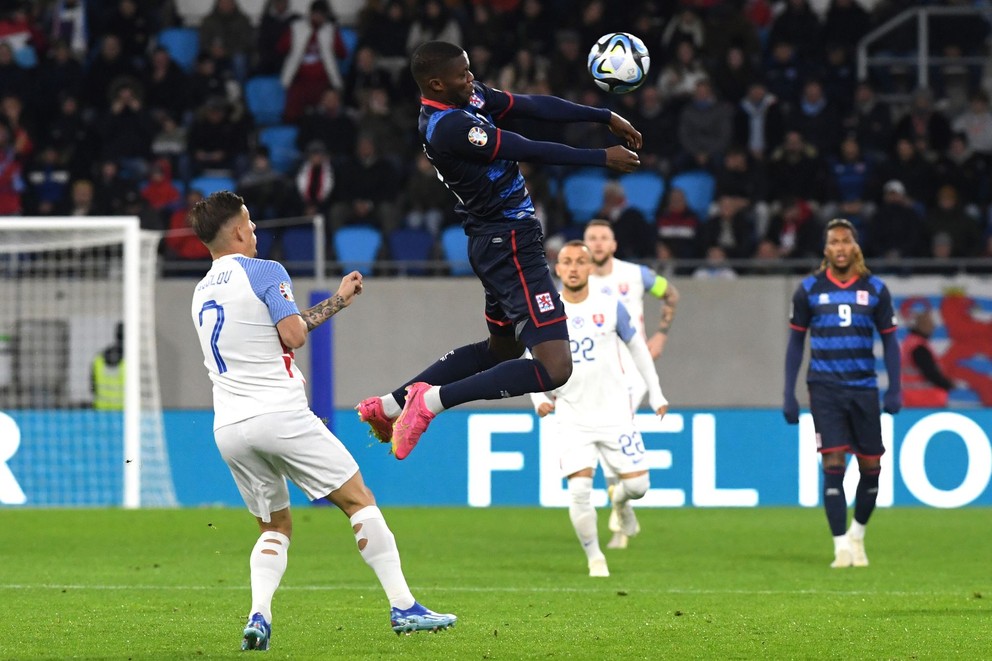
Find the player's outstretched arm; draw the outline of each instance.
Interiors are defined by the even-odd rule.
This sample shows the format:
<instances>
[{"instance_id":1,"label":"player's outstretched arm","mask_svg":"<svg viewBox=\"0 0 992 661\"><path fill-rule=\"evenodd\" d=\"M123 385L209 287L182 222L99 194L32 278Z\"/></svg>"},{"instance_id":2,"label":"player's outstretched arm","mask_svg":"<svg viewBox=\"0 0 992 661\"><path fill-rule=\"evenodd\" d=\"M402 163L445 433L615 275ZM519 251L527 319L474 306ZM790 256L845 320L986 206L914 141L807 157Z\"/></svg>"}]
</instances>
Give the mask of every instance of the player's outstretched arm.
<instances>
[{"instance_id":1,"label":"player's outstretched arm","mask_svg":"<svg viewBox=\"0 0 992 661\"><path fill-rule=\"evenodd\" d=\"M341 310L351 304L355 296L360 295L362 291L362 275L356 270L344 276L336 293L331 297L322 301L310 308L301 312L307 331L311 331L329 319Z\"/></svg>"}]
</instances>

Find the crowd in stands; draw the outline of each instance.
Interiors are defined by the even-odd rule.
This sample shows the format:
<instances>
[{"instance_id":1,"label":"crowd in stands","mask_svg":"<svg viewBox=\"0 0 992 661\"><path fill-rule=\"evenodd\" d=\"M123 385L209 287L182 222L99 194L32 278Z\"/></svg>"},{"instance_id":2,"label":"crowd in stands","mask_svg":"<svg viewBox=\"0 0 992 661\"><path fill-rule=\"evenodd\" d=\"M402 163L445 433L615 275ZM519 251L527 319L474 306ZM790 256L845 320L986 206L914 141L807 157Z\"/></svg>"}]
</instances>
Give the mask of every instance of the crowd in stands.
<instances>
[{"instance_id":1,"label":"crowd in stands","mask_svg":"<svg viewBox=\"0 0 992 661\"><path fill-rule=\"evenodd\" d=\"M5 0L0 3L0 215L138 215L147 229L185 228L187 209L205 194L198 182L226 180L244 197L256 220L323 213L330 229L369 224L384 234L413 227L436 236L455 223L454 201L423 156L416 131L419 96L407 69L407 55L424 40L443 39L465 46L476 79L514 93L551 93L588 105L609 106L626 117L644 134L643 169L665 182L656 206L646 212L629 204L622 186L607 181L598 215L615 222L621 257L640 260L706 260L699 277L732 277L725 259L752 259L756 271L780 259L819 256L825 220L842 215L856 224L868 257L992 257L992 113L983 66L932 65L929 89L916 89L914 69L901 66L875 67L866 81L857 79L856 45L869 31L907 8L896 0L685 0L668 2L584 0L202 0L196 4L181 0ZM646 85L630 95L607 95L593 85L586 68L587 50L602 34L613 31L635 32L650 49L652 65ZM549 237L558 241L580 235L582 226L563 195L566 168L525 167L527 182ZM940 56L987 56L990 27L986 14L932 18L931 53ZM613 144L603 127L519 121L504 126L530 137L591 148ZM274 118L253 106L254 81L277 81L286 100ZM162 246L167 259L205 259L207 253L192 236L172 232ZM702 172L714 188L709 202L699 208L675 182L680 174ZM902 55L916 52L916 23L912 21L877 44L881 52ZM178 29L195 30L196 46L186 62L163 36ZM265 137L282 130L292 137L289 150L267 147ZM948 0L915 5L974 6L974 0Z\"/></svg>"}]
</instances>

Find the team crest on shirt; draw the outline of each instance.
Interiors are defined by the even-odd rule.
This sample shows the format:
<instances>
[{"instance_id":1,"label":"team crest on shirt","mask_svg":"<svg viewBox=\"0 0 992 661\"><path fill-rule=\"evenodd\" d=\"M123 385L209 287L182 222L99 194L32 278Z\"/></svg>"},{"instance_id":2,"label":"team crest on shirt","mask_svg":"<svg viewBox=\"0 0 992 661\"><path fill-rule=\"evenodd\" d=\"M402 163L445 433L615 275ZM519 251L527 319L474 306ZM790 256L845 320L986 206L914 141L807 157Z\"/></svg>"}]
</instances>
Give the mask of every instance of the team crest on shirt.
<instances>
[{"instance_id":1,"label":"team crest on shirt","mask_svg":"<svg viewBox=\"0 0 992 661\"><path fill-rule=\"evenodd\" d=\"M864 290L857 290L856 293L856 305L869 305L869 293Z\"/></svg>"},{"instance_id":2,"label":"team crest on shirt","mask_svg":"<svg viewBox=\"0 0 992 661\"><path fill-rule=\"evenodd\" d=\"M485 130L479 127L472 127L468 132L468 139L470 143L476 146L481 147L486 145L488 141L488 135Z\"/></svg>"},{"instance_id":3,"label":"team crest on shirt","mask_svg":"<svg viewBox=\"0 0 992 661\"><path fill-rule=\"evenodd\" d=\"M593 321L597 327L602 327L605 321L604 315L600 313L596 313L591 316Z\"/></svg>"},{"instance_id":4,"label":"team crest on shirt","mask_svg":"<svg viewBox=\"0 0 992 661\"><path fill-rule=\"evenodd\" d=\"M283 298L290 302L294 302L294 298L290 282L281 282L279 285L279 292Z\"/></svg>"},{"instance_id":5,"label":"team crest on shirt","mask_svg":"<svg viewBox=\"0 0 992 661\"><path fill-rule=\"evenodd\" d=\"M820 293L819 296L818 303L821 305L828 304L829 302L829 294L827 293Z\"/></svg>"},{"instance_id":6,"label":"team crest on shirt","mask_svg":"<svg viewBox=\"0 0 992 661\"><path fill-rule=\"evenodd\" d=\"M584 327L584 318L580 316L575 317L570 317L569 321L570 321L573 326L578 329Z\"/></svg>"},{"instance_id":7,"label":"team crest on shirt","mask_svg":"<svg viewBox=\"0 0 992 661\"><path fill-rule=\"evenodd\" d=\"M621 282L618 286L619 293L624 296L628 295L629 289L629 285L625 282Z\"/></svg>"},{"instance_id":8,"label":"team crest on shirt","mask_svg":"<svg viewBox=\"0 0 992 661\"><path fill-rule=\"evenodd\" d=\"M468 103L473 107L481 109L484 105L484 101L481 96L478 95L478 93L473 93L470 97Z\"/></svg>"},{"instance_id":9,"label":"team crest on shirt","mask_svg":"<svg viewBox=\"0 0 992 661\"><path fill-rule=\"evenodd\" d=\"M535 298L538 308L541 313L547 313L554 310L554 304L550 293L544 292L536 295Z\"/></svg>"}]
</instances>

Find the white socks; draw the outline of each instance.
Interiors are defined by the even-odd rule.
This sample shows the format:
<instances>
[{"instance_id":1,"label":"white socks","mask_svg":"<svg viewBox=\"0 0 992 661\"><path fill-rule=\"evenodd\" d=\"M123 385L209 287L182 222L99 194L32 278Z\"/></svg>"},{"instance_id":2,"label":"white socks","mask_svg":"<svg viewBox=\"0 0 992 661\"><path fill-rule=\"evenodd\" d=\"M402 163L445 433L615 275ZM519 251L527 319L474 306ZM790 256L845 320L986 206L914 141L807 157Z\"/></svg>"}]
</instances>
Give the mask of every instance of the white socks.
<instances>
[{"instance_id":1,"label":"white socks","mask_svg":"<svg viewBox=\"0 0 992 661\"><path fill-rule=\"evenodd\" d=\"M267 531L261 534L252 551L250 558L250 578L252 594L252 606L248 617L257 612L262 614L266 621L272 623L271 604L273 595L280 583L287 566L290 539L281 533L273 531Z\"/></svg>"},{"instance_id":2,"label":"white socks","mask_svg":"<svg viewBox=\"0 0 992 661\"><path fill-rule=\"evenodd\" d=\"M852 519L850 527L847 534L853 539L862 540L864 539L866 530L866 525L862 524L857 521Z\"/></svg>"},{"instance_id":3,"label":"white socks","mask_svg":"<svg viewBox=\"0 0 992 661\"><path fill-rule=\"evenodd\" d=\"M596 512L591 503L591 498L593 479L589 477L573 477L568 480L568 488L571 498L569 508L570 518L579 540L589 560L604 557L599 545L598 537Z\"/></svg>"},{"instance_id":4,"label":"white socks","mask_svg":"<svg viewBox=\"0 0 992 661\"><path fill-rule=\"evenodd\" d=\"M432 413L437 414L443 411L444 407L441 402L440 395L440 386L431 386L424 394L424 402L427 407Z\"/></svg>"},{"instance_id":5,"label":"white socks","mask_svg":"<svg viewBox=\"0 0 992 661\"><path fill-rule=\"evenodd\" d=\"M363 559L375 572L385 592L391 607L406 609L412 607L415 601L402 572L400 558L394 537L387 525L378 506L367 506L355 513L350 519L360 553Z\"/></svg>"},{"instance_id":6,"label":"white socks","mask_svg":"<svg viewBox=\"0 0 992 661\"><path fill-rule=\"evenodd\" d=\"M439 396L440 386L433 386L424 393L424 401L427 407L432 413L437 414L444 410ZM399 406L392 394L387 394L380 397L383 407L383 411L385 415L391 418L397 418L402 411L402 407Z\"/></svg>"},{"instance_id":7,"label":"white socks","mask_svg":"<svg viewBox=\"0 0 992 661\"><path fill-rule=\"evenodd\" d=\"M390 418L394 418L398 417L402 410L402 409L391 393L388 393L380 398L382 403L384 414Z\"/></svg>"},{"instance_id":8,"label":"white socks","mask_svg":"<svg viewBox=\"0 0 992 661\"><path fill-rule=\"evenodd\" d=\"M646 473L636 477L620 479L618 486L614 487L612 501L620 506L630 500L636 500L642 498L647 492L650 486L649 475Z\"/></svg>"},{"instance_id":9,"label":"white socks","mask_svg":"<svg viewBox=\"0 0 992 661\"><path fill-rule=\"evenodd\" d=\"M835 551L835 554L840 551L850 551L850 543L847 535L834 536L833 538Z\"/></svg>"}]
</instances>

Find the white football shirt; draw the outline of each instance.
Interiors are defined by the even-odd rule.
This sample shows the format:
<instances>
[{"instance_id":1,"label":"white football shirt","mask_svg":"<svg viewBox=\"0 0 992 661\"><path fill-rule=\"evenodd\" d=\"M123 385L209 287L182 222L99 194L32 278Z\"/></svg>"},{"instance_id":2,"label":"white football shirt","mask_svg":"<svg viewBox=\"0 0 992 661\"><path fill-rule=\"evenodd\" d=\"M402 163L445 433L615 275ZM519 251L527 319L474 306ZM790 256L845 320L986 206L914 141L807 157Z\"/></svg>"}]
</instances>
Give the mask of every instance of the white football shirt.
<instances>
[{"instance_id":1,"label":"white football shirt","mask_svg":"<svg viewBox=\"0 0 992 661\"><path fill-rule=\"evenodd\" d=\"M304 376L295 363L293 351L283 346L275 326L283 318L300 312L293 298L291 279L283 266L277 262L246 257L242 255L226 255L214 261L210 270L195 288L191 307L192 319L198 334L206 368L213 385L214 429L266 413L308 409Z\"/></svg>"},{"instance_id":2,"label":"white football shirt","mask_svg":"<svg viewBox=\"0 0 992 661\"><path fill-rule=\"evenodd\" d=\"M613 258L611 274L604 275L591 274L589 278L589 287L591 291L597 291L618 298L626 308L639 332L644 336L644 305L643 301L645 293L653 287L658 276L656 272L645 266Z\"/></svg>"},{"instance_id":3,"label":"white football shirt","mask_svg":"<svg viewBox=\"0 0 992 661\"><path fill-rule=\"evenodd\" d=\"M565 385L555 391L555 412L561 422L569 425L599 429L618 427L629 428L632 418L630 396L619 351L637 332L625 307L616 298L591 290L585 301L575 304L563 300L566 312L574 372Z\"/></svg>"}]
</instances>

